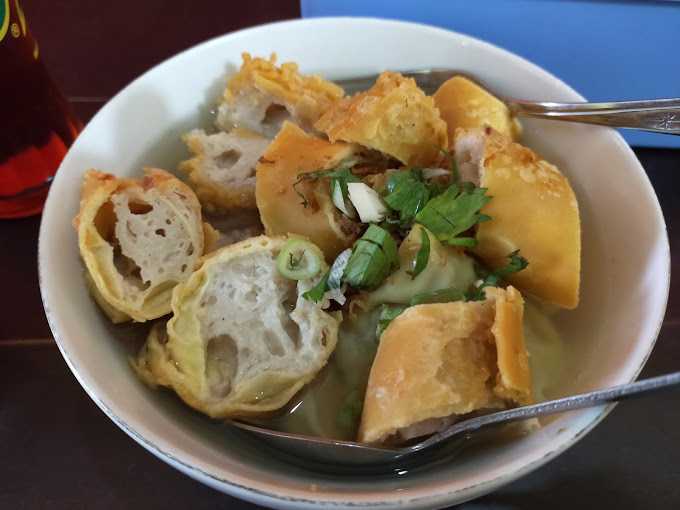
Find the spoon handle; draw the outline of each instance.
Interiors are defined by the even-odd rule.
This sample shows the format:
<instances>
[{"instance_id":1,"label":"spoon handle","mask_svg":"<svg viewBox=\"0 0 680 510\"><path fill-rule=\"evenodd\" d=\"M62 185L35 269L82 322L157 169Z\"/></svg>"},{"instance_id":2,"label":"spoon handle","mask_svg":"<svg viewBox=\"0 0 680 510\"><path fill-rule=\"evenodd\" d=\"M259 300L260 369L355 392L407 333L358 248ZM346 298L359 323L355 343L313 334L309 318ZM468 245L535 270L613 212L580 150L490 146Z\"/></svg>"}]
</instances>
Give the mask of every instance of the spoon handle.
<instances>
[{"instance_id":1,"label":"spoon handle","mask_svg":"<svg viewBox=\"0 0 680 510\"><path fill-rule=\"evenodd\" d=\"M413 451L421 450L441 441L460 434L472 432L488 425L511 422L606 404L630 398L639 397L666 388L680 386L680 372L672 373L627 384L530 405L489 414L461 421L421 442L411 447Z\"/></svg>"},{"instance_id":2,"label":"spoon handle","mask_svg":"<svg viewBox=\"0 0 680 510\"><path fill-rule=\"evenodd\" d=\"M589 103L572 103L534 102L512 99L505 99L506 103L512 112L520 116L524 116L593 124L622 128L628 128L668 134L680 135L680 98L617 102Z\"/></svg>"},{"instance_id":3,"label":"spoon handle","mask_svg":"<svg viewBox=\"0 0 680 510\"><path fill-rule=\"evenodd\" d=\"M602 125L611 127L635 129L668 134L680 135L680 98L614 102L581 103L536 102L507 98L502 98L514 114L520 116ZM464 76L488 89L478 78L457 70L442 68L431 68L404 71L400 74L414 79L420 88L428 95L434 94L441 84L450 78L457 75ZM373 85L378 75L375 74L346 79L334 80L350 94L365 90Z\"/></svg>"}]
</instances>

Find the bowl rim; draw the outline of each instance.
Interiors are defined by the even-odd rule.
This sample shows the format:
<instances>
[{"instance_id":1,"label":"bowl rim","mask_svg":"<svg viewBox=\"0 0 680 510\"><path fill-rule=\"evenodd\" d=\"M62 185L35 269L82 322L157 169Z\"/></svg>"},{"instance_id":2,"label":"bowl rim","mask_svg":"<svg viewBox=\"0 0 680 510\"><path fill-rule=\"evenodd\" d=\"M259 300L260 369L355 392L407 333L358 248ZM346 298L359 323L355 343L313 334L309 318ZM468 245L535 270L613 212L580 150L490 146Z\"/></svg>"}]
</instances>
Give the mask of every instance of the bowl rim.
<instances>
[{"instance_id":1,"label":"bowl rim","mask_svg":"<svg viewBox=\"0 0 680 510\"><path fill-rule=\"evenodd\" d=\"M47 227L47 215L41 217L38 245L38 272L41 297L46 316L55 341L70 370L91 399L124 432L153 455L194 479L230 495L258 504L290 508L346 507L369 506L376 508L430 507L450 504L453 500L462 502L484 495L533 471L553 459L580 440L607 416L617 404L611 404L599 409L576 411L582 413L590 412L592 416L586 424L571 431L571 435L543 456L512 471L470 486L453 490L443 490L405 499L389 499L378 501L363 498L359 499L347 493L343 500L324 498L322 492L314 493L315 499L288 496L276 491L281 485L270 484L271 491L245 485L192 465L186 454L174 455L148 439L114 412L92 389L72 360L52 310L45 282L45 260L47 249L44 232ZM192 46L152 66L124 87L105 103L89 122L96 120L108 106L138 82L161 66L221 43L226 38L236 38L276 26L286 26L292 29L304 25L341 24L345 23L398 28L416 27L432 33L454 35L545 76L585 102L584 97L549 71L510 51L470 35L426 24L373 17L337 16L287 20L258 25L219 35ZM648 177L636 155L618 132L612 130L613 142L636 164L646 192L652 194L655 212L663 232L663 258L666 277L663 283L664 300L647 351L634 371L631 381L636 379L650 356L662 327L669 296L671 264L667 227L659 201ZM55 199L51 188L44 209Z\"/></svg>"}]
</instances>

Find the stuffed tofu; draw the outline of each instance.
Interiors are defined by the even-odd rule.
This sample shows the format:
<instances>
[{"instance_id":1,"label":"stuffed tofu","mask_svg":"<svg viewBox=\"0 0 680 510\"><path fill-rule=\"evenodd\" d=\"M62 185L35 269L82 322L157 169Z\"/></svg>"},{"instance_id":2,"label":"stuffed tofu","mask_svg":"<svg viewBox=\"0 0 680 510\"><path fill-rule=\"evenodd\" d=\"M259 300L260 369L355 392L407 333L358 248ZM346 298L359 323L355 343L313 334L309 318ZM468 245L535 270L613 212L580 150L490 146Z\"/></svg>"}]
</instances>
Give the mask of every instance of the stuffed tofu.
<instances>
[{"instance_id":1,"label":"stuffed tofu","mask_svg":"<svg viewBox=\"0 0 680 510\"><path fill-rule=\"evenodd\" d=\"M314 284L313 277L297 281L283 277L277 269L277 258L286 244L286 239L261 236L220 249L208 256L197 271L174 291L172 305L173 315L165 328L153 329L135 364L147 382L172 388L190 406L214 418L257 415L279 409L323 368L336 344L339 319L301 296ZM314 257L319 271L323 268L322 256L316 247L306 242L309 257Z\"/></svg>"},{"instance_id":2,"label":"stuffed tofu","mask_svg":"<svg viewBox=\"0 0 680 510\"><path fill-rule=\"evenodd\" d=\"M120 179L112 175L93 170L86 172L83 182L80 211L74 222L78 235L80 254L85 265L88 284L97 302L114 322L136 321L141 323L170 313L170 299L173 287L188 278L205 250L206 238L199 202L191 189L172 175L162 170L146 168L141 179Z\"/></svg>"},{"instance_id":3,"label":"stuffed tofu","mask_svg":"<svg viewBox=\"0 0 680 510\"><path fill-rule=\"evenodd\" d=\"M228 133L222 132L208 134L202 130L194 130L184 135L184 140L194 157L179 164L179 169L187 174L190 183L197 195L204 209L212 213L226 213L234 209L255 209L255 174L257 163L269 144L270 140L254 132L241 128L237 128Z\"/></svg>"}]
</instances>

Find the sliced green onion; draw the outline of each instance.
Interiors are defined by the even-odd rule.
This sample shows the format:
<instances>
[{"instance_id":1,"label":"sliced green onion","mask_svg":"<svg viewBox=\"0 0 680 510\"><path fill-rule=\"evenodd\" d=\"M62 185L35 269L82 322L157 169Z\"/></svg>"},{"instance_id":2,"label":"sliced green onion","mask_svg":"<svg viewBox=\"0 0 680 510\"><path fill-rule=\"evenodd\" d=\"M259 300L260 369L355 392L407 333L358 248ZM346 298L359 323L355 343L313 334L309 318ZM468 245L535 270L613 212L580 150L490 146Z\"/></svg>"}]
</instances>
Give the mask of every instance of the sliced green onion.
<instances>
[{"instance_id":1,"label":"sliced green onion","mask_svg":"<svg viewBox=\"0 0 680 510\"><path fill-rule=\"evenodd\" d=\"M347 188L347 183L345 180L338 178L333 178L331 181L331 197L334 204L341 212L351 219L355 219L357 215L356 211L353 206L351 201L349 200L349 196Z\"/></svg>"},{"instance_id":2,"label":"sliced green onion","mask_svg":"<svg viewBox=\"0 0 680 510\"><path fill-rule=\"evenodd\" d=\"M355 244L343 276L344 281L353 287L363 289L372 289L381 284L384 280L399 264L396 244L390 233L376 225L370 225L362 237Z\"/></svg>"},{"instance_id":3,"label":"sliced green onion","mask_svg":"<svg viewBox=\"0 0 680 510\"><path fill-rule=\"evenodd\" d=\"M380 314L376 331L376 335L378 340L382 334L390 323L408 307L405 305L388 305L386 304L382 306Z\"/></svg>"},{"instance_id":4,"label":"sliced green onion","mask_svg":"<svg viewBox=\"0 0 680 510\"><path fill-rule=\"evenodd\" d=\"M312 301L316 303L320 302L324 297L327 291L327 283L329 275L328 271L319 281L316 285L307 291L302 294L303 298Z\"/></svg>"},{"instance_id":5,"label":"sliced green onion","mask_svg":"<svg viewBox=\"0 0 680 510\"><path fill-rule=\"evenodd\" d=\"M378 223L384 220L387 215L388 210L377 192L363 182L349 182L346 184L349 195L349 199L357 212L362 223Z\"/></svg>"},{"instance_id":6,"label":"sliced green onion","mask_svg":"<svg viewBox=\"0 0 680 510\"><path fill-rule=\"evenodd\" d=\"M452 288L441 289L435 291L416 294L410 301L410 305L413 306L421 304L442 303L460 301L464 301L466 298L465 294L458 289L452 287Z\"/></svg>"},{"instance_id":7,"label":"sliced green onion","mask_svg":"<svg viewBox=\"0 0 680 510\"><path fill-rule=\"evenodd\" d=\"M285 277L294 280L305 280L314 277L320 272L323 260L323 256L319 249L311 242L300 239L289 239L281 250L276 260L278 271Z\"/></svg>"},{"instance_id":8,"label":"sliced green onion","mask_svg":"<svg viewBox=\"0 0 680 510\"><path fill-rule=\"evenodd\" d=\"M419 249L413 262L413 270L406 272L414 279L425 269L428 263L430 254L430 242L429 235L424 227L421 227L421 244Z\"/></svg>"},{"instance_id":9,"label":"sliced green onion","mask_svg":"<svg viewBox=\"0 0 680 510\"><path fill-rule=\"evenodd\" d=\"M352 253L352 249L348 248L339 254L333 263L329 272L328 282L327 285L328 289L333 289L340 288L342 284L342 278Z\"/></svg>"}]
</instances>

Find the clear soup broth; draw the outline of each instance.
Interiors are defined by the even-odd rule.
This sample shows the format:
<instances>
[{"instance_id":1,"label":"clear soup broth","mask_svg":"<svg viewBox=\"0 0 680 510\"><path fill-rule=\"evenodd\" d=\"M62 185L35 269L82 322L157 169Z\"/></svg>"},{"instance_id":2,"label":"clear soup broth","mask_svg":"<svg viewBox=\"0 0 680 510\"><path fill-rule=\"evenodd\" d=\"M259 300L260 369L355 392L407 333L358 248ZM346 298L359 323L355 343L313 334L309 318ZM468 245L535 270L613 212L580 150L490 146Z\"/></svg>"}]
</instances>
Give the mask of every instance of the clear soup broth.
<instances>
[{"instance_id":1,"label":"clear soup broth","mask_svg":"<svg viewBox=\"0 0 680 510\"><path fill-rule=\"evenodd\" d=\"M294 398L283 413L265 420L252 420L262 426L287 432L344 440L355 440L359 424L362 403L370 370L377 348L376 330L379 312L377 308L370 312L365 312L344 320L340 328L337 347L327 366L307 388ZM535 401L539 401L557 397L557 390L564 364L564 344L553 321L551 308L527 298L524 313L524 331L532 375Z\"/></svg>"}]
</instances>

